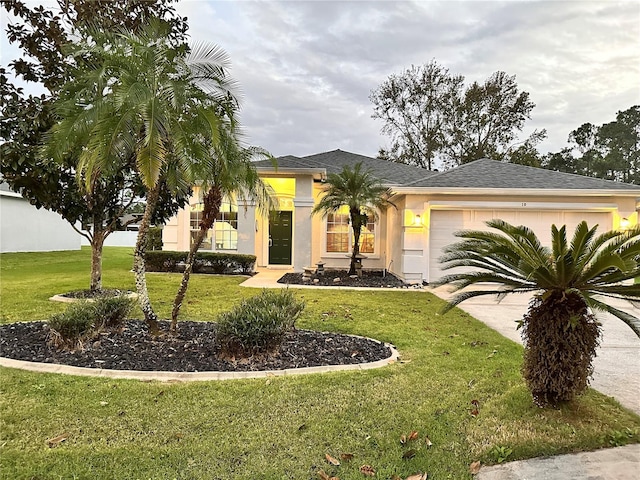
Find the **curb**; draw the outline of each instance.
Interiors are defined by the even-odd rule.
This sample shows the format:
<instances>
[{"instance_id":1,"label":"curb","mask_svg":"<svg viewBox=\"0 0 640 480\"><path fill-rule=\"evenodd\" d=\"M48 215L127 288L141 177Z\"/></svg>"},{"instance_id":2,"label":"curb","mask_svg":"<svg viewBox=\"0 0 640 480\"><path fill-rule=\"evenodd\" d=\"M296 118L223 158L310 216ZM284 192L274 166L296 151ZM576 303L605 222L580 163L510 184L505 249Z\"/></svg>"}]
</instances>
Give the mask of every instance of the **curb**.
<instances>
[{"instance_id":1,"label":"curb","mask_svg":"<svg viewBox=\"0 0 640 480\"><path fill-rule=\"evenodd\" d=\"M88 298L82 298L66 297L62 294L58 294L53 296L48 299L50 301L54 301L64 303L76 303L84 301L89 302L94 302L96 299ZM137 299L138 297L137 293L131 292L124 296L131 299Z\"/></svg>"},{"instance_id":2,"label":"curb","mask_svg":"<svg viewBox=\"0 0 640 480\"><path fill-rule=\"evenodd\" d=\"M87 376L120 379L134 379L142 381L149 381L156 380L166 382L212 381L261 378L298 375L353 370L366 370L384 367L399 361L400 357L398 352L392 344L383 344L391 349L391 355L385 359L372 362L356 364L319 366L291 369L259 371L225 372L214 371L204 372L180 372L123 370L100 369L16 360L0 356L0 366L42 373L55 373L82 376Z\"/></svg>"}]
</instances>

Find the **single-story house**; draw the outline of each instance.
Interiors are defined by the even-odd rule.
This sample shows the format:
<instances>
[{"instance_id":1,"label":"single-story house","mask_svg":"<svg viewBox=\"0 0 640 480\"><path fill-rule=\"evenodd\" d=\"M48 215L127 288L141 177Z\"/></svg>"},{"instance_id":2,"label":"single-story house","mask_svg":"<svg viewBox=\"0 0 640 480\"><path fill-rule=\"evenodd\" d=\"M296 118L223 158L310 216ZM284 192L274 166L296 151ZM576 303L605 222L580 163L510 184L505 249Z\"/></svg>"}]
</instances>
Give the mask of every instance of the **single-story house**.
<instances>
[{"instance_id":1,"label":"single-story house","mask_svg":"<svg viewBox=\"0 0 640 480\"><path fill-rule=\"evenodd\" d=\"M59 214L45 209L37 209L18 193L11 191L7 184L0 180L0 253L13 252L57 251L66 250L79 250L81 246L81 236Z\"/></svg>"},{"instance_id":2,"label":"single-story house","mask_svg":"<svg viewBox=\"0 0 640 480\"><path fill-rule=\"evenodd\" d=\"M528 226L535 231L543 243L550 244L550 225L566 225L570 233L581 220L598 225L600 232L636 224L640 186L633 185L484 159L441 172L381 160L338 150L303 157L286 156L279 158L277 169L268 161L256 162L260 175L279 200L279 211L261 215L253 205L237 205L233 199L226 199L219 217L202 249L256 254L258 267L293 269L297 271L323 261L326 268L347 266L352 242L347 210L325 217L310 214L321 194L328 173L339 173L345 165L352 167L360 162L394 192L392 200L397 207L381 212L377 220L372 219L363 231L361 252L367 257L363 262L363 269L386 269L408 282L431 282L442 276L439 261L443 247L457 240L453 233L463 229L488 229L483 222L497 217L513 224ZM201 206L197 190L189 207L182 210L165 225L163 232L164 250L188 250L192 233L197 231Z\"/></svg>"}]
</instances>

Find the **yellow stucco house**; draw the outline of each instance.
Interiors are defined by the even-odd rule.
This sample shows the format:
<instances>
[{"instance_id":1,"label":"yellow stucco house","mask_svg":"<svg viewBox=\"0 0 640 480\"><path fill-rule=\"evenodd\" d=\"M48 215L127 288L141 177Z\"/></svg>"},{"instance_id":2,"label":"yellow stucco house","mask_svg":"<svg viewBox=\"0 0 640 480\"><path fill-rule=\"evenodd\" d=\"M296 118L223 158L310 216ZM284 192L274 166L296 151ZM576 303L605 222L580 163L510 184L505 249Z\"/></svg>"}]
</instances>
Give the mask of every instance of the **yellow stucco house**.
<instances>
[{"instance_id":1,"label":"yellow stucco house","mask_svg":"<svg viewBox=\"0 0 640 480\"><path fill-rule=\"evenodd\" d=\"M361 252L367 257L363 262L364 269L386 269L408 282L431 282L442 276L438 260L443 247L455 241L454 232L464 229L486 229L484 221L495 218L532 228L544 244L550 243L550 224L567 225L569 233L582 220L599 225L600 232L636 224L640 186L483 159L444 172L430 171L412 166L385 161L339 150L302 157L279 157L277 169L268 161L255 163L261 176L279 199L279 211L266 215L259 214L254 205L236 205L233 200L225 201L220 215L201 250L256 254L258 267L299 270L323 261L327 267L347 268L351 246L351 235L347 211L323 217L310 214L322 192L327 173L339 173L346 164L351 167L360 162L394 192L393 201L398 208L390 208L380 214L376 221L371 220L363 230ZM195 194L189 206L181 211L164 226L163 235L164 250L188 250L192 233L198 229L201 206Z\"/></svg>"}]
</instances>

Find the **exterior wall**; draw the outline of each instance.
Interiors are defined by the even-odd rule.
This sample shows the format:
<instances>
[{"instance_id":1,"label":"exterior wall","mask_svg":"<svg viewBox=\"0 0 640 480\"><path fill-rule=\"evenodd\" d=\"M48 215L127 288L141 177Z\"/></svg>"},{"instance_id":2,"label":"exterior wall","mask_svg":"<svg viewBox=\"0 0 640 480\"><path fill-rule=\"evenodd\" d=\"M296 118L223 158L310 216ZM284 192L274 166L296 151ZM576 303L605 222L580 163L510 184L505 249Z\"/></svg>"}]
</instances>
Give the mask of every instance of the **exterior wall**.
<instances>
[{"instance_id":1,"label":"exterior wall","mask_svg":"<svg viewBox=\"0 0 640 480\"><path fill-rule=\"evenodd\" d=\"M81 246L81 236L59 214L43 209L37 209L20 196L12 192L0 191L0 252L25 252L48 251L79 250Z\"/></svg>"},{"instance_id":2,"label":"exterior wall","mask_svg":"<svg viewBox=\"0 0 640 480\"><path fill-rule=\"evenodd\" d=\"M302 271L304 267L311 264L314 239L317 237L313 235L311 212L314 206L313 189L313 176L296 177L296 188L294 201L293 226L293 265L294 271Z\"/></svg>"},{"instance_id":3,"label":"exterior wall","mask_svg":"<svg viewBox=\"0 0 640 480\"><path fill-rule=\"evenodd\" d=\"M255 254L256 246L257 223L256 216L256 208L255 204L248 204L244 205L239 205L238 212L238 239L237 252L241 254Z\"/></svg>"},{"instance_id":4,"label":"exterior wall","mask_svg":"<svg viewBox=\"0 0 640 480\"><path fill-rule=\"evenodd\" d=\"M138 233L137 231L114 231L106 238L104 242L104 246L129 247L135 247L137 239ZM89 241L84 237L81 236L81 243L84 247L90 245Z\"/></svg>"},{"instance_id":5,"label":"exterior wall","mask_svg":"<svg viewBox=\"0 0 640 480\"><path fill-rule=\"evenodd\" d=\"M612 212L612 228L619 228L621 218L628 218L632 225L638 222L635 197L609 196L566 196L558 197L542 196L494 195L488 196L436 194L432 195L407 195L403 206L402 249L402 268L397 270L393 267L392 272L409 282L419 282L428 278L430 246L430 234L429 230L431 211L436 210L476 210L480 209L536 211L571 211ZM420 222L414 223L415 215L420 215Z\"/></svg>"},{"instance_id":6,"label":"exterior wall","mask_svg":"<svg viewBox=\"0 0 640 480\"><path fill-rule=\"evenodd\" d=\"M403 220L403 211L405 210L406 200L404 196L392 199L398 209L390 208L387 212L387 230L386 245L387 257L385 266L390 272L400 276L402 275L402 246L404 241Z\"/></svg>"},{"instance_id":7,"label":"exterior wall","mask_svg":"<svg viewBox=\"0 0 640 480\"><path fill-rule=\"evenodd\" d=\"M628 218L632 225L638 223L635 197L611 196L598 196L595 191L593 196L550 196L520 195L400 194L393 199L398 209L391 208L381 213L376 228L376 252L362 262L365 269L386 269L408 282L418 283L428 278L430 250L430 238L429 231L431 212L435 210L476 210L481 209L542 211L546 210L612 212L612 226L617 229L622 218ZM322 192L322 183L314 183L312 175L303 174L289 175L283 172L268 177L295 180L295 191L292 186L287 192L281 192L281 202L279 210L293 210L292 257L292 266L273 266L273 268L293 268L296 272L322 261L329 268L346 268L350 262L346 253L326 253L326 219L319 215L310 215ZM240 206L238 217L238 252L257 255L257 266L268 267L269 249L269 214L258 212L254 205ZM190 239L188 209L184 209L167 222L163 230L164 250L188 250Z\"/></svg>"}]
</instances>

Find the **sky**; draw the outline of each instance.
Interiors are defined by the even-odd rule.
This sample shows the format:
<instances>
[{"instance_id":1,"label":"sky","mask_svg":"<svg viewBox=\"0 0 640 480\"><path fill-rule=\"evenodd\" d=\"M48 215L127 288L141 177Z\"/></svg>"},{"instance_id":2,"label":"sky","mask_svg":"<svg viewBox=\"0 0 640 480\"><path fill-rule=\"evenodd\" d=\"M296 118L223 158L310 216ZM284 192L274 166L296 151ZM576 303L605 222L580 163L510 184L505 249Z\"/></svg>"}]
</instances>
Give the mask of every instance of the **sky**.
<instances>
[{"instance_id":1,"label":"sky","mask_svg":"<svg viewBox=\"0 0 640 480\"><path fill-rule=\"evenodd\" d=\"M232 63L231 76L240 83L242 94L241 118L247 144L262 146L276 156L289 155L303 156L338 149L375 157L380 147L388 147L389 139L381 133L382 121L372 119L373 107L368 95L391 75L435 60L454 74L464 75L467 83L482 82L499 69L515 76L520 90L527 91L536 105L520 137L521 141L535 129L546 129L549 137L537 147L542 154L567 146L568 133L587 121L597 125L615 120L616 112L640 103L640 1L493 1L242 1L181 0L176 10L189 19L191 39L219 44L229 54ZM9 45L3 28L10 19L2 10L1 65L18 56L17 50Z\"/></svg>"}]
</instances>

